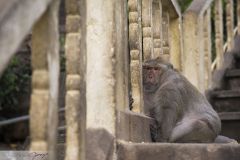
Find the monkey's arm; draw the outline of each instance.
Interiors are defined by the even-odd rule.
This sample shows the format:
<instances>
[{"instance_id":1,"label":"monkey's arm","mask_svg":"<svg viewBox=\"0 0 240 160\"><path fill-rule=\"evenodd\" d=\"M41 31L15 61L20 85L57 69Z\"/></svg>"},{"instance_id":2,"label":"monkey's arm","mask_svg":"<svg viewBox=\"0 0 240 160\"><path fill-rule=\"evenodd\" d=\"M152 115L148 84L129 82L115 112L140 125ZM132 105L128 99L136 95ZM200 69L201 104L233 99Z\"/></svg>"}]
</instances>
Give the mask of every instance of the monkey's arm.
<instances>
[{"instance_id":1,"label":"monkey's arm","mask_svg":"<svg viewBox=\"0 0 240 160\"><path fill-rule=\"evenodd\" d=\"M155 116L158 124L160 128L159 132L157 136L157 139L162 142L168 142L173 129L175 126L177 122L178 116L179 114L177 108L179 103L178 100L179 95L176 94L178 94L176 89L171 87L170 88L166 88L159 90L158 96L155 98L157 98L156 102L157 101L155 113L156 114Z\"/></svg>"}]
</instances>

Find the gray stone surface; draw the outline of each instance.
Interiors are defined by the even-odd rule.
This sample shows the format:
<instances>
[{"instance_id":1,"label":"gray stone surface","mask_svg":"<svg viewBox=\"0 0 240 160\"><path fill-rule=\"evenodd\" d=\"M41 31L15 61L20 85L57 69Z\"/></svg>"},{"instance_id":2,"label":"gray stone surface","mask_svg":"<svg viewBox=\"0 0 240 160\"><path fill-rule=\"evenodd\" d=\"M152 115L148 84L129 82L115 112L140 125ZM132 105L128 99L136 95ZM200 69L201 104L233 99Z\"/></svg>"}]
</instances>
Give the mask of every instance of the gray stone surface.
<instances>
[{"instance_id":1,"label":"gray stone surface","mask_svg":"<svg viewBox=\"0 0 240 160\"><path fill-rule=\"evenodd\" d=\"M115 139L111 133L110 133L105 129L89 129L87 130L86 149L86 160L112 160L113 156L113 152L114 148Z\"/></svg>"},{"instance_id":2,"label":"gray stone surface","mask_svg":"<svg viewBox=\"0 0 240 160\"><path fill-rule=\"evenodd\" d=\"M158 143L145 143L143 144L139 143L135 143L119 142L118 145L118 160L239 160L240 156L240 145L236 144L220 144L222 145L216 144L180 144Z\"/></svg>"},{"instance_id":3,"label":"gray stone surface","mask_svg":"<svg viewBox=\"0 0 240 160\"><path fill-rule=\"evenodd\" d=\"M117 113L118 122L117 120L117 138L123 140L134 142L152 142L150 130L150 126L154 124L154 120L153 119L142 114L136 113L129 111L121 112L121 111Z\"/></svg>"}]
</instances>

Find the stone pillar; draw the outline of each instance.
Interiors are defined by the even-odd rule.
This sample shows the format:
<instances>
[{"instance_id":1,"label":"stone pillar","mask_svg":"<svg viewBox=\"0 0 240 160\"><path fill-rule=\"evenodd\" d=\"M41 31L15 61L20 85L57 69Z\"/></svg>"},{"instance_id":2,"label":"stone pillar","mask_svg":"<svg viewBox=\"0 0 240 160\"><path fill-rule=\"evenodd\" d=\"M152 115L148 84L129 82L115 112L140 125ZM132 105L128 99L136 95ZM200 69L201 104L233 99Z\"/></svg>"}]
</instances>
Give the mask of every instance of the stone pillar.
<instances>
[{"instance_id":1,"label":"stone pillar","mask_svg":"<svg viewBox=\"0 0 240 160\"><path fill-rule=\"evenodd\" d=\"M59 0L53 0L52 2L46 11L35 25L33 29L32 40L32 66L33 70L32 75L32 93L31 97L30 120L31 143L30 150L33 151L48 151L48 155L49 159L55 159L56 155L55 153L56 149L57 128L58 124L58 102L59 68L59 47L58 24L58 14Z\"/></svg>"},{"instance_id":2,"label":"stone pillar","mask_svg":"<svg viewBox=\"0 0 240 160\"><path fill-rule=\"evenodd\" d=\"M132 110L135 112L143 112L143 104L142 99L143 101L142 88L142 60L143 55L142 48L142 28L141 13L142 5L141 0L130 0L128 1L129 11L129 42L131 61L130 60L131 68L130 66L131 76L132 97L134 101L132 105Z\"/></svg>"},{"instance_id":3,"label":"stone pillar","mask_svg":"<svg viewBox=\"0 0 240 160\"><path fill-rule=\"evenodd\" d=\"M184 52L184 58L183 64L184 62L183 72L184 74L191 83L196 87L203 93L205 91L204 86L205 86L204 82L205 78L204 52L204 41L199 41L204 38L204 30L203 32L204 27L203 16L202 14L198 14L198 12L193 12L190 10L191 11L187 11L184 15L183 22Z\"/></svg>"},{"instance_id":4,"label":"stone pillar","mask_svg":"<svg viewBox=\"0 0 240 160\"><path fill-rule=\"evenodd\" d=\"M202 14L198 16L197 22L197 26L196 26L198 30L197 32L197 36L194 43L195 43L197 51L196 56L197 57L196 61L197 67L196 69L198 82L197 87L201 93L204 93L205 89L205 63L204 59L205 55L204 50L205 49L204 42L204 22L205 24L204 20L203 22L204 18ZM201 40L202 38L202 41L198 41Z\"/></svg>"},{"instance_id":5,"label":"stone pillar","mask_svg":"<svg viewBox=\"0 0 240 160\"><path fill-rule=\"evenodd\" d=\"M87 53L87 74L86 78L87 84L87 115L86 119L87 131L87 152L86 159L97 160L116 159L116 145L115 141L116 133L116 122L117 118L116 115L118 92L121 87L117 87L118 82L116 73L119 59L120 49L121 45L117 44L120 32L117 31L117 25L121 24L122 19L117 19L117 14L121 14L120 9L127 1L109 0L86 0L87 12L87 45L86 49Z\"/></svg>"},{"instance_id":6,"label":"stone pillar","mask_svg":"<svg viewBox=\"0 0 240 160\"><path fill-rule=\"evenodd\" d=\"M85 50L85 34L86 30L84 25L86 24L85 9L86 5L84 0L65 0L66 12L66 40L65 44L66 64L66 95L65 99L66 103L65 105L66 129L66 149L65 160L85 160L85 144L86 114L86 87L85 76L86 68L85 63L86 59Z\"/></svg>"},{"instance_id":7,"label":"stone pillar","mask_svg":"<svg viewBox=\"0 0 240 160\"><path fill-rule=\"evenodd\" d=\"M211 65L212 63L212 51L211 34L211 9L208 9L206 13L204 15L204 47L204 57L205 75L205 90L210 88L211 87L212 77Z\"/></svg>"},{"instance_id":8,"label":"stone pillar","mask_svg":"<svg viewBox=\"0 0 240 160\"><path fill-rule=\"evenodd\" d=\"M223 63L223 17L221 16L223 16L222 12L223 14L222 7L222 0L215 0L214 2L214 6L215 22L215 44L217 63L217 69L219 69L220 68L222 63Z\"/></svg>"},{"instance_id":9,"label":"stone pillar","mask_svg":"<svg viewBox=\"0 0 240 160\"><path fill-rule=\"evenodd\" d=\"M163 55L162 46L161 40L162 38L162 24L161 26L162 18L162 5L160 1L154 0L152 6L152 21L153 37L153 58L159 57L162 53Z\"/></svg>"},{"instance_id":10,"label":"stone pillar","mask_svg":"<svg viewBox=\"0 0 240 160\"><path fill-rule=\"evenodd\" d=\"M226 23L227 31L227 41L228 51L230 51L233 47L234 30L234 14L233 16L234 11L232 10L234 10L233 5L233 0L227 0L226 3L226 19L227 23L226 21L227 25Z\"/></svg>"},{"instance_id":11,"label":"stone pillar","mask_svg":"<svg viewBox=\"0 0 240 160\"><path fill-rule=\"evenodd\" d=\"M152 0L142 0L142 18L143 36L143 54L144 60L147 60L152 58L153 48L153 40L152 23Z\"/></svg>"},{"instance_id":12,"label":"stone pillar","mask_svg":"<svg viewBox=\"0 0 240 160\"><path fill-rule=\"evenodd\" d=\"M129 28L128 25L128 5L127 0L123 0L119 1L116 1L116 12L117 12L115 20L116 26L116 60L117 58L116 65L116 93L116 97L117 97L116 101L117 109L120 110L124 110L129 109L130 86L131 82L130 79L130 67L129 46L129 37L128 33Z\"/></svg>"},{"instance_id":13,"label":"stone pillar","mask_svg":"<svg viewBox=\"0 0 240 160\"><path fill-rule=\"evenodd\" d=\"M170 61L174 66L174 67L180 71L182 71L182 56L183 52L182 35L182 24L181 15L179 15L180 17L175 18L171 18L170 21L170 55Z\"/></svg>"},{"instance_id":14,"label":"stone pillar","mask_svg":"<svg viewBox=\"0 0 240 160\"><path fill-rule=\"evenodd\" d=\"M104 128L111 134L115 135L115 119L114 121L116 100L115 93L115 87L114 66L116 62L114 56L115 58L115 48L113 39L115 39L114 30L114 1L110 0L101 0L97 1L93 0L88 0L87 3L87 78L87 116L87 128Z\"/></svg>"},{"instance_id":15,"label":"stone pillar","mask_svg":"<svg viewBox=\"0 0 240 160\"><path fill-rule=\"evenodd\" d=\"M184 44L183 46L184 50L183 61L183 73L192 84L198 88L198 83L199 83L198 79L198 75L199 69L198 71L199 54L198 49L197 49L199 44L197 43L199 42L198 37L198 28L197 24L198 18L195 13L194 13L190 11L189 12L185 12L183 19L183 32Z\"/></svg>"},{"instance_id":16,"label":"stone pillar","mask_svg":"<svg viewBox=\"0 0 240 160\"><path fill-rule=\"evenodd\" d=\"M163 33L162 40L163 53L162 57L168 61L170 61L170 53L169 38L169 21L170 23L169 17L170 19L168 11L164 11L162 14L162 35Z\"/></svg>"}]
</instances>

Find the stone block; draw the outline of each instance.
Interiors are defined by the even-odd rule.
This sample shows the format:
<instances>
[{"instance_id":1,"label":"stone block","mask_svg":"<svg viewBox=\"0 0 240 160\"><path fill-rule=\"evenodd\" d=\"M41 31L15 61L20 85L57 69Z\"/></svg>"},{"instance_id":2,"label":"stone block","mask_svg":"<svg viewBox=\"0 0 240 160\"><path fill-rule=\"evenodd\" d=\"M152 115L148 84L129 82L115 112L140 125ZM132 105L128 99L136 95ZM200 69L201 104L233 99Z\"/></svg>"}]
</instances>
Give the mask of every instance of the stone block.
<instances>
[{"instance_id":1,"label":"stone block","mask_svg":"<svg viewBox=\"0 0 240 160\"><path fill-rule=\"evenodd\" d=\"M130 118L129 114L128 114L124 112L118 111L120 112L117 112L117 138L121 140L130 141L130 131L129 133L130 125Z\"/></svg>"},{"instance_id":2,"label":"stone block","mask_svg":"<svg viewBox=\"0 0 240 160\"><path fill-rule=\"evenodd\" d=\"M118 142L118 160L174 160L239 160L240 154L240 145L236 144L183 144L179 144L173 143L175 144L167 143L146 143L142 144L140 143L136 143Z\"/></svg>"},{"instance_id":3,"label":"stone block","mask_svg":"<svg viewBox=\"0 0 240 160\"><path fill-rule=\"evenodd\" d=\"M86 159L89 160L110 160L113 158L114 146L115 140L113 135L103 128L101 129L87 129L87 138Z\"/></svg>"},{"instance_id":4,"label":"stone block","mask_svg":"<svg viewBox=\"0 0 240 160\"><path fill-rule=\"evenodd\" d=\"M70 14L74 15L75 14L79 14L79 9L78 4L79 6L78 0L66 0L65 7L66 5L66 14Z\"/></svg>"},{"instance_id":5,"label":"stone block","mask_svg":"<svg viewBox=\"0 0 240 160\"><path fill-rule=\"evenodd\" d=\"M78 15L68 15L66 18L66 32L69 33L76 33L80 31L80 16Z\"/></svg>"}]
</instances>

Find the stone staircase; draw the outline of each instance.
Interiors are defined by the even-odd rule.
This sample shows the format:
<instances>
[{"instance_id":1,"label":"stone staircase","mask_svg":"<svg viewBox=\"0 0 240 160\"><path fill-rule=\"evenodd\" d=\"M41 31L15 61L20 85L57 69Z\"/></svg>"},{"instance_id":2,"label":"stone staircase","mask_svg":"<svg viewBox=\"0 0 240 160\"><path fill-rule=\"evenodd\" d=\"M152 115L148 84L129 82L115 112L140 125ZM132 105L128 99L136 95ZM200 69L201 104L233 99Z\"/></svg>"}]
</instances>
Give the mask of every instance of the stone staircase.
<instances>
[{"instance_id":1,"label":"stone staircase","mask_svg":"<svg viewBox=\"0 0 240 160\"><path fill-rule=\"evenodd\" d=\"M233 138L239 142L240 142L240 57L239 59L240 52L235 49L235 50L225 54L225 57L222 69L216 71L214 75L213 74L213 79L221 78L221 86L220 84L216 90L216 88L209 91L208 96L208 98L214 109L218 112L222 122L222 130L221 134L227 136L231 138ZM223 75L221 76L219 78L219 75ZM213 83L217 83L215 82L213 81Z\"/></svg>"}]
</instances>

